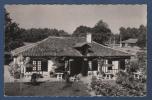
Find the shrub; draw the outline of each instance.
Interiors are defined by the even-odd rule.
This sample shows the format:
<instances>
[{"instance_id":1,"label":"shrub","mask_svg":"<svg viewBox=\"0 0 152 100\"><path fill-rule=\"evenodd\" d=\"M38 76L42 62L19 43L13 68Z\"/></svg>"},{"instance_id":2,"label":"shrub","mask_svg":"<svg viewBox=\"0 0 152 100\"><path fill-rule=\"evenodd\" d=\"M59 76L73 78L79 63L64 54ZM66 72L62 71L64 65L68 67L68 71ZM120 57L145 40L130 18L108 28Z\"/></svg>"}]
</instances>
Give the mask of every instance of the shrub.
<instances>
[{"instance_id":1,"label":"shrub","mask_svg":"<svg viewBox=\"0 0 152 100\"><path fill-rule=\"evenodd\" d=\"M100 80L101 81L97 80L95 80L91 82L91 86L92 90L94 90L96 95L107 96L125 96L126 94L124 93L127 93L125 89L123 89L120 87L116 85L112 85L106 82L106 83Z\"/></svg>"},{"instance_id":2,"label":"shrub","mask_svg":"<svg viewBox=\"0 0 152 100\"><path fill-rule=\"evenodd\" d=\"M133 75L131 75L125 72L121 71L117 74L116 84L113 85L107 82L104 82L104 80L102 81L103 80L98 80L94 77L92 78L91 87L94 92L95 90L96 95L107 96L144 96L146 93L146 84L141 82L142 81L136 80L134 79Z\"/></svg>"},{"instance_id":3,"label":"shrub","mask_svg":"<svg viewBox=\"0 0 152 100\"><path fill-rule=\"evenodd\" d=\"M9 65L8 69L11 75L12 76L16 79L19 79L20 77L19 78L20 74L20 66L17 64L13 62L12 61Z\"/></svg>"},{"instance_id":4,"label":"shrub","mask_svg":"<svg viewBox=\"0 0 152 100\"><path fill-rule=\"evenodd\" d=\"M134 96L141 96L145 95L146 91L146 83L139 81L141 80L135 79L134 78L132 74L129 74L125 72L120 72L117 74L117 78L116 83L120 86L127 90L129 95Z\"/></svg>"}]
</instances>

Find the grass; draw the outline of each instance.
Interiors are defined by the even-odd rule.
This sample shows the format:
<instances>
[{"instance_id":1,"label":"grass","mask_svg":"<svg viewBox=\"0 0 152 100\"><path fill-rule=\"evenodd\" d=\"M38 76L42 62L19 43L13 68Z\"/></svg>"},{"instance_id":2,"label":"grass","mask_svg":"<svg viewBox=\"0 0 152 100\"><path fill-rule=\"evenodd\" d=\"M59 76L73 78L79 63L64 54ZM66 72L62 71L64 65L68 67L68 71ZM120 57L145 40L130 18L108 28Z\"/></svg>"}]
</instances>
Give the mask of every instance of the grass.
<instances>
[{"instance_id":1,"label":"grass","mask_svg":"<svg viewBox=\"0 0 152 100\"><path fill-rule=\"evenodd\" d=\"M64 82L50 82L38 83L37 85L33 85L29 83L22 83L22 88L20 88L20 83L16 82L17 83L5 83L5 95L8 96L89 96L89 93L86 91L87 89L83 83L79 82L80 83L67 84Z\"/></svg>"}]
</instances>

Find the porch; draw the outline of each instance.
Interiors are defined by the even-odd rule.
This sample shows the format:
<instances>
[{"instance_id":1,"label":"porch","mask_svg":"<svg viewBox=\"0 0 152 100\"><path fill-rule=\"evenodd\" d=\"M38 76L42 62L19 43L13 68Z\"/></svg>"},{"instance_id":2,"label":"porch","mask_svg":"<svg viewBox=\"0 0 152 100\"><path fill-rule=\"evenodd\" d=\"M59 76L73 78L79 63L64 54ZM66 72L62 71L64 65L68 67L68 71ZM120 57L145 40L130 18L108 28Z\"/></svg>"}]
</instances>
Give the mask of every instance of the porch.
<instances>
[{"instance_id":1,"label":"porch","mask_svg":"<svg viewBox=\"0 0 152 100\"><path fill-rule=\"evenodd\" d=\"M95 76L100 79L116 79L116 74L121 70L125 71L126 67L126 65L129 61L129 59L119 57L115 58L111 58L93 57L62 57L62 64L57 64L54 62L54 58L53 57L50 59L41 60L40 57L37 61L37 59L32 60L32 64L36 66L33 66L31 70L32 71L29 71L25 70L24 75L24 76L28 78L29 77L34 73L37 73L43 75L44 78L50 77L50 72L60 73L62 74L61 77L62 77L64 72L67 71L69 72L71 76L78 75L78 74L82 74L84 76ZM54 68L58 68L59 70L59 72L55 72ZM59 77L58 73L56 76L57 77ZM59 63L58 61L57 63Z\"/></svg>"}]
</instances>

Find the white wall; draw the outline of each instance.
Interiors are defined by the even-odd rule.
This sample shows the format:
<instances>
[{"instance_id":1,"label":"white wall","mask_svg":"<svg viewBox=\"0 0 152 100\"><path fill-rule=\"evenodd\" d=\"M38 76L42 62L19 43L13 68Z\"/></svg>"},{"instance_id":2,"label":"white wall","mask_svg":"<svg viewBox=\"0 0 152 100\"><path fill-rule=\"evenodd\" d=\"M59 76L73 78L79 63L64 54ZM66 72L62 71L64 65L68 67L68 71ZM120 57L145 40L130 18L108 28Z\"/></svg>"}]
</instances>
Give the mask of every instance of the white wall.
<instances>
[{"instance_id":1,"label":"white wall","mask_svg":"<svg viewBox=\"0 0 152 100\"><path fill-rule=\"evenodd\" d=\"M48 72L53 71L55 70L53 69L57 67L55 65L54 67L54 62L52 60L48 60Z\"/></svg>"},{"instance_id":2,"label":"white wall","mask_svg":"<svg viewBox=\"0 0 152 100\"><path fill-rule=\"evenodd\" d=\"M111 69L118 69L119 63L119 61L112 61L113 68Z\"/></svg>"}]
</instances>

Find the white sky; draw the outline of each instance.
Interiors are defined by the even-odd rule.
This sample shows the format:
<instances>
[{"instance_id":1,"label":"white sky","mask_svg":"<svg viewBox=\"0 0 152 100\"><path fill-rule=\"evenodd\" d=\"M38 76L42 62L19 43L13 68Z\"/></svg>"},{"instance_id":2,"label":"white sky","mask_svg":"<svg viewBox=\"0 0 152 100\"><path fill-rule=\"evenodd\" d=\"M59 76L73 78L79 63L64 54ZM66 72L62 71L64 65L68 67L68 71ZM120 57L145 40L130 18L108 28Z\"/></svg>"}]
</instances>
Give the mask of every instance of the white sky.
<instances>
[{"instance_id":1,"label":"white sky","mask_svg":"<svg viewBox=\"0 0 152 100\"><path fill-rule=\"evenodd\" d=\"M108 4L110 5L6 5L5 7L10 14L10 16L13 20L14 21L18 23L20 27L25 28L53 28L62 29L66 31L67 32L72 33L78 26L83 25L90 27L92 27L101 19L108 24L113 33L119 33L119 29L121 26L126 27L139 27L139 25L144 24L142 25L147 25L147 6L145 5L112 5Z\"/></svg>"}]
</instances>

